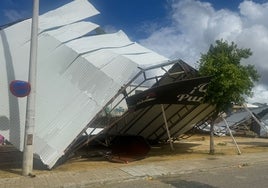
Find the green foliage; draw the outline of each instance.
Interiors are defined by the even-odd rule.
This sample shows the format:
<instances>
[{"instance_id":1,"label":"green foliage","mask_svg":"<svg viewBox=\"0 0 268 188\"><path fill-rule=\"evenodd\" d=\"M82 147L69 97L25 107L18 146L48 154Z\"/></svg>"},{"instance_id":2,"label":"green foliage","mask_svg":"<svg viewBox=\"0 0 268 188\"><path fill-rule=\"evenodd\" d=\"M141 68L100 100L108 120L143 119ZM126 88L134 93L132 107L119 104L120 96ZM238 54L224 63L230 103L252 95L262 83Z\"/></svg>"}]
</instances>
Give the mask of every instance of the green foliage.
<instances>
[{"instance_id":1,"label":"green foliage","mask_svg":"<svg viewBox=\"0 0 268 188\"><path fill-rule=\"evenodd\" d=\"M259 76L254 66L252 65L241 65L241 60L250 57L253 53L248 49L240 49L233 41L230 45L228 42L221 40L217 40L215 44L210 46L209 50L206 54L202 54L199 63L199 71L200 75L205 76L212 75L213 77L209 85L207 93L205 100L216 106L216 111L219 112L226 111L230 107L231 103L244 103L244 96L252 96L252 88L254 87L254 83L259 80Z\"/></svg>"}]
</instances>

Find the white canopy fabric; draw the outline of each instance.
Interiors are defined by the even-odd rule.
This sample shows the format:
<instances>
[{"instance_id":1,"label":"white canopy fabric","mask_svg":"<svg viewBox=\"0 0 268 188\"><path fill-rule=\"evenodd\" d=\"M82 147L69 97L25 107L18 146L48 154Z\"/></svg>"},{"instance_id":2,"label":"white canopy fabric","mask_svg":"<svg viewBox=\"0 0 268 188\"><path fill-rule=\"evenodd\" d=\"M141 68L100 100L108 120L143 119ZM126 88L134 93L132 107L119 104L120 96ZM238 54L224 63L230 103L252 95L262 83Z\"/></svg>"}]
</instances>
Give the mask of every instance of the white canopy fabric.
<instances>
[{"instance_id":1,"label":"white canopy fabric","mask_svg":"<svg viewBox=\"0 0 268 188\"><path fill-rule=\"evenodd\" d=\"M123 31L111 34L93 35L86 35L99 27L98 25L84 20L99 13L87 0L76 0L57 9L40 16L38 44L37 81L36 108L36 119L34 143L34 153L39 156L43 163L52 168L60 157L63 156L66 149L96 115L117 92L124 85L139 71L138 67L144 64L153 64L167 62L168 59L145 48L134 42L130 41ZM26 98L18 98L12 95L9 90L9 83L14 80L28 80L28 75L30 43L30 36L31 20L26 20L0 30L0 134L4 135L15 147L22 151L23 149L25 117L26 113Z\"/></svg>"}]
</instances>

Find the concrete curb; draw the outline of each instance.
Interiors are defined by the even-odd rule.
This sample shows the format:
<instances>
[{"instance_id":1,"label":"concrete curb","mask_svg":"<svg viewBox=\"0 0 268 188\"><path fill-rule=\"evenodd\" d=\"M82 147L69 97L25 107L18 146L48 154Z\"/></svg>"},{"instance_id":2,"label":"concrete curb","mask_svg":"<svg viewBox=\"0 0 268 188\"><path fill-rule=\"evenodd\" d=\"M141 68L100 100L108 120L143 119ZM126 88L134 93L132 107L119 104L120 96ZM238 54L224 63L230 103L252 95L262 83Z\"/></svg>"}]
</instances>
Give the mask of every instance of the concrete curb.
<instances>
[{"instance_id":1,"label":"concrete curb","mask_svg":"<svg viewBox=\"0 0 268 188\"><path fill-rule=\"evenodd\" d=\"M44 174L40 174L34 178L26 177L4 178L0 179L0 188L25 188L23 187L32 188L39 187L40 188L44 187L49 188L58 188L62 187L67 188L87 187L98 184L98 185L107 183L124 181L133 179L146 178L151 178L170 175L181 174L185 174L195 172L203 172L215 168L224 168L228 167L241 168L244 166L268 162L268 152L262 152L260 153L255 153L238 155L228 156L211 156L205 158L172 160L164 161L157 161L140 164L132 164L124 166L120 165L117 167L97 168L84 171L79 171L53 172Z\"/></svg>"}]
</instances>

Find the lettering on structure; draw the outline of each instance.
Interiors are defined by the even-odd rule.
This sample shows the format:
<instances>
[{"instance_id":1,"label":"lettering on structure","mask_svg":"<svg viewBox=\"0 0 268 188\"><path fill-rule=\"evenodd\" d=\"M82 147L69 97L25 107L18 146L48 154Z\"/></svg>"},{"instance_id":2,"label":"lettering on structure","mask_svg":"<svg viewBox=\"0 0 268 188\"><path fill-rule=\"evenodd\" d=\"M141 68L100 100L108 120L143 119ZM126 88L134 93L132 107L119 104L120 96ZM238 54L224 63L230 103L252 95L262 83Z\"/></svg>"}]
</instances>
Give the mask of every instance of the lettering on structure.
<instances>
[{"instance_id":1,"label":"lettering on structure","mask_svg":"<svg viewBox=\"0 0 268 188\"><path fill-rule=\"evenodd\" d=\"M196 87L192 88L194 89L189 93L181 94L177 95L178 101L178 102L182 102L185 101L186 103L189 102L195 102L199 103L203 102L204 96L207 90L207 87L208 83L203 83L205 84L201 84Z\"/></svg>"},{"instance_id":2,"label":"lettering on structure","mask_svg":"<svg viewBox=\"0 0 268 188\"><path fill-rule=\"evenodd\" d=\"M196 78L185 80L179 81L169 84L158 86L153 87L140 93L131 96L126 99L129 108L136 109L143 108L151 105L158 104L199 104L203 102L204 97L207 90L207 87L211 77L202 77L200 78Z\"/></svg>"}]
</instances>

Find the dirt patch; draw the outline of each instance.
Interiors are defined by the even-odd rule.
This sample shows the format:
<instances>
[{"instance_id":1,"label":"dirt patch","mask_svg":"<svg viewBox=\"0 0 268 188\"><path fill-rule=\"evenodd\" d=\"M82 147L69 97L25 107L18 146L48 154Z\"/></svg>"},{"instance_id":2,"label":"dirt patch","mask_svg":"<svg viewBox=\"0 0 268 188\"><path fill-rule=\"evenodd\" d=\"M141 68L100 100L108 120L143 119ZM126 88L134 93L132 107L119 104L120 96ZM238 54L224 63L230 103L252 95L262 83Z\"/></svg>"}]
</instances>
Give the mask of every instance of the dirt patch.
<instances>
[{"instance_id":1,"label":"dirt patch","mask_svg":"<svg viewBox=\"0 0 268 188\"><path fill-rule=\"evenodd\" d=\"M113 167L117 167L127 165L134 165L157 161L174 160L196 158L214 158L220 155L237 155L238 153L237 149L233 142L232 138L228 136L222 137L215 137L214 141L215 145L215 156L209 155L209 135L195 135L189 138L177 141L174 144L174 151L172 151L169 144L164 144L153 146L148 154L144 159L127 164L115 163L108 162L102 155L105 151L96 151L97 155L85 155L85 151L80 151L72 158L63 164L59 166L52 170L41 170L35 163L35 168L34 172L36 175L54 172L75 171L84 171L99 168ZM21 172L21 168L22 154L10 146L0 146L0 178L7 178L20 176ZM247 153L268 152L268 139L264 138L244 137L235 137L236 141L238 144L242 154Z\"/></svg>"}]
</instances>

